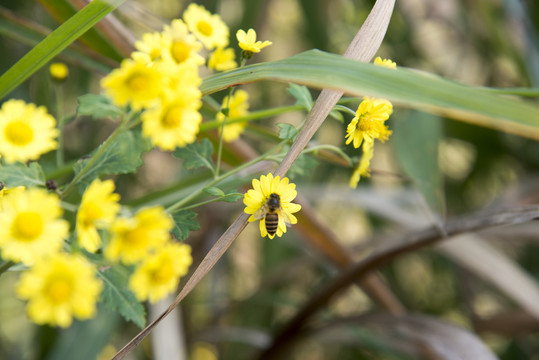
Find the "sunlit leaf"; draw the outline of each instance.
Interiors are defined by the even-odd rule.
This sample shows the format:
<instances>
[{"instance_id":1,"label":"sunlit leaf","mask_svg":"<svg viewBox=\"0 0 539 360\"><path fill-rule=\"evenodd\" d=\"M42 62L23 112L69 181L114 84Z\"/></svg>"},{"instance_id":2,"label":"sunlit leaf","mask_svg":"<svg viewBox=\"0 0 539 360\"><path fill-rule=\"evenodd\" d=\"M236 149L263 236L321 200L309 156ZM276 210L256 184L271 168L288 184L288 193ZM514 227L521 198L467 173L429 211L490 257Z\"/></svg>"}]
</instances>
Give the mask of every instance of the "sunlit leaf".
<instances>
[{"instance_id":1,"label":"sunlit leaf","mask_svg":"<svg viewBox=\"0 0 539 360\"><path fill-rule=\"evenodd\" d=\"M188 210L183 210L176 213L172 214L173 219L175 223L175 227L173 231L174 234L179 241L182 241L186 239L191 231L197 230L200 228L200 224L195 219L197 215L195 212Z\"/></svg>"},{"instance_id":2,"label":"sunlit leaf","mask_svg":"<svg viewBox=\"0 0 539 360\"><path fill-rule=\"evenodd\" d=\"M45 176L41 167L37 162L31 162L28 166L22 163L0 165L0 181L8 187L23 186L29 187L36 186L41 186L45 184Z\"/></svg>"},{"instance_id":3,"label":"sunlit leaf","mask_svg":"<svg viewBox=\"0 0 539 360\"><path fill-rule=\"evenodd\" d=\"M212 170L214 166L212 161L211 156L213 152L213 146L208 138L204 138L200 143L196 143L190 144L182 148L177 149L173 154L175 156L184 160L184 167L187 169L193 169L201 167L205 167Z\"/></svg>"}]
</instances>

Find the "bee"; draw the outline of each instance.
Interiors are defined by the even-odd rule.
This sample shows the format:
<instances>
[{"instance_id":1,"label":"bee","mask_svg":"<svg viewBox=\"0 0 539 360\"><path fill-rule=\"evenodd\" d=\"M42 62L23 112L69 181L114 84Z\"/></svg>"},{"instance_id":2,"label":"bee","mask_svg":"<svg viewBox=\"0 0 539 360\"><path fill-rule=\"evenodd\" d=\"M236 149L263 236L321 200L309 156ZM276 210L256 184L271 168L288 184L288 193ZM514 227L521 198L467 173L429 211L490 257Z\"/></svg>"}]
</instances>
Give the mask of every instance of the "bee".
<instances>
[{"instance_id":1,"label":"bee","mask_svg":"<svg viewBox=\"0 0 539 360\"><path fill-rule=\"evenodd\" d=\"M277 193L272 193L269 197L265 204L254 214L254 218L257 220L265 219L265 224L266 230L269 235L273 236L277 232L279 221L279 217L282 216L285 223L289 224L291 223L290 219L286 213L282 211L280 197Z\"/></svg>"}]
</instances>

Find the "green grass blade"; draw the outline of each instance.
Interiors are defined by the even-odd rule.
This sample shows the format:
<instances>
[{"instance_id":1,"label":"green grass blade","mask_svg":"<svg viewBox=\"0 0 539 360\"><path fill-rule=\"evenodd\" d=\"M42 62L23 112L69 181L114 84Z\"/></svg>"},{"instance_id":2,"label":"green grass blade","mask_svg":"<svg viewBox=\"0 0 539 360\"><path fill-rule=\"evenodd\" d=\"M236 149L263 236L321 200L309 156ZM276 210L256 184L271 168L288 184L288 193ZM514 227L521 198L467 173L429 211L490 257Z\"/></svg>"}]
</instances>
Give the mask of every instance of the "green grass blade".
<instances>
[{"instance_id":1,"label":"green grass blade","mask_svg":"<svg viewBox=\"0 0 539 360\"><path fill-rule=\"evenodd\" d=\"M82 9L60 26L36 46L0 77L0 99L3 98L21 83L89 29L105 16L126 0L95 0Z\"/></svg>"},{"instance_id":2,"label":"green grass blade","mask_svg":"<svg viewBox=\"0 0 539 360\"><path fill-rule=\"evenodd\" d=\"M281 60L257 64L210 76L202 84L203 94L209 94L236 85L262 80L269 80L299 83L310 87L340 89L357 96L366 95L386 98L402 106L423 110L483 126L532 138L539 139L539 105L511 97L499 95L485 88L467 86L430 74L402 68L394 70L355 61L317 50L312 50Z\"/></svg>"}]
</instances>

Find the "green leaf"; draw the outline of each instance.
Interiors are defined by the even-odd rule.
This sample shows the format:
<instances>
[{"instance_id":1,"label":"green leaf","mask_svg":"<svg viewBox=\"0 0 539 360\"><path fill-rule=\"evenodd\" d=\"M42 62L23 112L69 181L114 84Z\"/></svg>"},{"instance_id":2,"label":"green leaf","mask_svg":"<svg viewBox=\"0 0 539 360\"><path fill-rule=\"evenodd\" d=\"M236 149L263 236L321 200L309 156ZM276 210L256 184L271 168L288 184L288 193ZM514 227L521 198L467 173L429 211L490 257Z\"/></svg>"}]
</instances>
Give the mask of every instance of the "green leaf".
<instances>
[{"instance_id":1,"label":"green leaf","mask_svg":"<svg viewBox=\"0 0 539 360\"><path fill-rule=\"evenodd\" d=\"M414 180L414 184L424 197L431 210L435 213L443 217L445 214L445 202L443 182L443 177L438 165L438 145L442 137L443 129L442 119L436 116L430 114L414 111L410 111L408 117L401 118L397 121L392 122L392 127L393 133L390 138L397 158L406 175Z\"/></svg>"},{"instance_id":2,"label":"green leaf","mask_svg":"<svg viewBox=\"0 0 539 360\"><path fill-rule=\"evenodd\" d=\"M293 125L286 123L278 123L277 126L280 130L279 131L279 138L285 140L285 139L289 140L294 141L298 133L298 131Z\"/></svg>"},{"instance_id":3,"label":"green leaf","mask_svg":"<svg viewBox=\"0 0 539 360\"><path fill-rule=\"evenodd\" d=\"M203 189L205 192L209 194L217 197L221 197L225 196L225 195L224 191L216 187L208 187Z\"/></svg>"},{"instance_id":4,"label":"green leaf","mask_svg":"<svg viewBox=\"0 0 539 360\"><path fill-rule=\"evenodd\" d=\"M209 76L202 83L201 90L206 95L229 87L239 83L243 84L263 80L268 80L299 83L310 87L336 89L358 96L367 95L384 98L411 108L420 109L479 125L532 138L539 139L539 105L531 102L526 102L516 98L499 95L484 88L467 86L427 73L402 68L390 69L356 61L317 50L311 50L288 58L276 61L256 64Z\"/></svg>"},{"instance_id":5,"label":"green leaf","mask_svg":"<svg viewBox=\"0 0 539 360\"><path fill-rule=\"evenodd\" d=\"M111 118L113 119L117 117L122 113L122 109L121 109L114 105L108 97L101 95L89 94L81 96L78 99L77 115L84 115L93 117L94 119Z\"/></svg>"},{"instance_id":6,"label":"green leaf","mask_svg":"<svg viewBox=\"0 0 539 360\"><path fill-rule=\"evenodd\" d=\"M206 137L199 143L193 143L186 146L178 149L172 154L176 157L180 158L184 160L184 167L187 169L193 169L201 167L205 167L213 171L214 166L212 161L211 156L213 152L213 146L210 141Z\"/></svg>"},{"instance_id":7,"label":"green leaf","mask_svg":"<svg viewBox=\"0 0 539 360\"><path fill-rule=\"evenodd\" d=\"M180 241L185 240L189 235L190 231L198 230L200 228L200 224L195 219L197 215L195 212L188 210L182 210L178 212L171 215L175 223L175 227L173 231L176 238Z\"/></svg>"},{"instance_id":8,"label":"green leaf","mask_svg":"<svg viewBox=\"0 0 539 360\"><path fill-rule=\"evenodd\" d=\"M44 65L79 37L87 31L105 16L126 0L94 0L61 25L31 50L9 69L0 77L0 99L3 98L21 83Z\"/></svg>"},{"instance_id":9,"label":"green leaf","mask_svg":"<svg viewBox=\"0 0 539 360\"><path fill-rule=\"evenodd\" d=\"M291 167L287 174L290 179L294 179L299 176L303 176L308 175L313 168L318 165L318 161L309 155L301 154L296 160Z\"/></svg>"},{"instance_id":10,"label":"green leaf","mask_svg":"<svg viewBox=\"0 0 539 360\"><path fill-rule=\"evenodd\" d=\"M24 186L28 187L39 186L43 186L45 183L45 175L39 163L35 162L31 162L28 166L22 163L16 163L12 164L0 165L0 182L4 183L7 187Z\"/></svg>"},{"instance_id":11,"label":"green leaf","mask_svg":"<svg viewBox=\"0 0 539 360\"><path fill-rule=\"evenodd\" d=\"M130 271L122 265L114 265L106 270L98 273L105 286L101 296L102 301L107 308L112 311L117 311L128 321L132 321L142 329L145 325L145 310L143 305L138 301L133 293L129 290L128 285Z\"/></svg>"},{"instance_id":12,"label":"green leaf","mask_svg":"<svg viewBox=\"0 0 539 360\"><path fill-rule=\"evenodd\" d=\"M138 167L143 163L141 156L143 152L149 151L152 147L148 139L143 138L139 131L125 131L118 134L107 147L103 150L104 143L88 158L77 161L74 166L75 178L84 168L84 173L78 180L77 185L81 194L83 193L85 188L96 178L101 175L121 174L135 172Z\"/></svg>"},{"instance_id":13,"label":"green leaf","mask_svg":"<svg viewBox=\"0 0 539 360\"><path fill-rule=\"evenodd\" d=\"M225 202L231 202L229 203L236 202L244 197L244 194L240 193L227 193L221 200Z\"/></svg>"},{"instance_id":14,"label":"green leaf","mask_svg":"<svg viewBox=\"0 0 539 360\"><path fill-rule=\"evenodd\" d=\"M305 86L298 85L291 82L287 90L296 100L296 105L300 105L304 107L308 111L310 111L313 105L313 100L309 89Z\"/></svg>"}]
</instances>

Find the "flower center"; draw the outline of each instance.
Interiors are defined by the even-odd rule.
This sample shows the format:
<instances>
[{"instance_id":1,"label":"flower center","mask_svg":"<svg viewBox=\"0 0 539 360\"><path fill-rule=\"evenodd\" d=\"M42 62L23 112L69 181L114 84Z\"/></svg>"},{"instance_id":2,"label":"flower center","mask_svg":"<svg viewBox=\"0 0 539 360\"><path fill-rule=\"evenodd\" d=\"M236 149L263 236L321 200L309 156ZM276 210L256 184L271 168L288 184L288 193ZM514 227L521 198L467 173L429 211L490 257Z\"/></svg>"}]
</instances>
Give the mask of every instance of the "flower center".
<instances>
[{"instance_id":1,"label":"flower center","mask_svg":"<svg viewBox=\"0 0 539 360\"><path fill-rule=\"evenodd\" d=\"M133 246L139 246L145 243L147 238L148 233L139 227L136 228L131 230L126 233L124 238L126 243Z\"/></svg>"},{"instance_id":2,"label":"flower center","mask_svg":"<svg viewBox=\"0 0 539 360\"><path fill-rule=\"evenodd\" d=\"M368 113L362 115L358 123L358 129L362 131L371 131L375 129L376 127L375 121L371 118Z\"/></svg>"},{"instance_id":3,"label":"flower center","mask_svg":"<svg viewBox=\"0 0 539 360\"><path fill-rule=\"evenodd\" d=\"M26 145L31 142L34 136L32 128L26 123L20 120L18 120L10 123L6 126L5 131L5 135L8 141L15 145L21 146Z\"/></svg>"},{"instance_id":4,"label":"flower center","mask_svg":"<svg viewBox=\"0 0 539 360\"><path fill-rule=\"evenodd\" d=\"M70 299L69 298L72 291L72 286L70 282L63 278L56 278L49 282L46 291L47 296L53 303L57 304L65 302Z\"/></svg>"},{"instance_id":5,"label":"flower center","mask_svg":"<svg viewBox=\"0 0 539 360\"><path fill-rule=\"evenodd\" d=\"M213 32L213 28L212 27L208 22L204 21L199 21L197 24L197 30L202 34L205 36L211 36Z\"/></svg>"},{"instance_id":6,"label":"flower center","mask_svg":"<svg viewBox=\"0 0 539 360\"><path fill-rule=\"evenodd\" d=\"M181 124L182 116L182 110L181 108L176 106L168 110L162 120L163 125L168 128L177 128Z\"/></svg>"},{"instance_id":7,"label":"flower center","mask_svg":"<svg viewBox=\"0 0 539 360\"><path fill-rule=\"evenodd\" d=\"M155 269L151 274L151 279L152 277L153 282L160 284L164 283L170 280L174 275L174 270L172 264L169 262L165 262L167 263L160 264L159 268Z\"/></svg>"},{"instance_id":8,"label":"flower center","mask_svg":"<svg viewBox=\"0 0 539 360\"><path fill-rule=\"evenodd\" d=\"M138 74L134 74L127 80L127 84L130 89L135 92L141 92L147 90L149 86L150 82L147 76L139 73Z\"/></svg>"},{"instance_id":9,"label":"flower center","mask_svg":"<svg viewBox=\"0 0 539 360\"><path fill-rule=\"evenodd\" d=\"M176 41L172 43L171 52L172 56L176 62L177 63L182 63L188 59L190 54L190 48L185 42L181 41Z\"/></svg>"},{"instance_id":10,"label":"flower center","mask_svg":"<svg viewBox=\"0 0 539 360\"><path fill-rule=\"evenodd\" d=\"M99 219L103 217L103 213L102 209L99 205L94 202L89 202L85 204L85 206L83 216L83 224L87 227L93 225L94 221Z\"/></svg>"},{"instance_id":11,"label":"flower center","mask_svg":"<svg viewBox=\"0 0 539 360\"><path fill-rule=\"evenodd\" d=\"M34 212L22 212L17 215L12 226L12 232L13 236L20 240L25 241L31 241L35 239L41 235L43 231L43 221L41 217L38 213Z\"/></svg>"}]
</instances>

